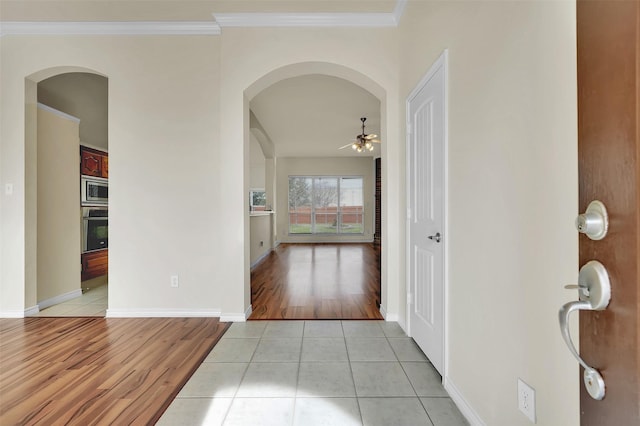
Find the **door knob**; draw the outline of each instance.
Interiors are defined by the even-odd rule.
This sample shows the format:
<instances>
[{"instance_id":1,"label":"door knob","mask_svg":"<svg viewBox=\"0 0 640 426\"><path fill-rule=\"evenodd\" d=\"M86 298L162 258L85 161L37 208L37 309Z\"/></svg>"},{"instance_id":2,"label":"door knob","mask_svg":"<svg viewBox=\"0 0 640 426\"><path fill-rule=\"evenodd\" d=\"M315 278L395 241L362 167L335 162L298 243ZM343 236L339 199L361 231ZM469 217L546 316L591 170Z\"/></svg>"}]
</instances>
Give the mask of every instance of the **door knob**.
<instances>
[{"instance_id":1,"label":"door knob","mask_svg":"<svg viewBox=\"0 0 640 426\"><path fill-rule=\"evenodd\" d=\"M608 216L606 208L602 202L595 200L589 204L584 214L580 214L576 219L575 224L578 231L587 235L591 240L601 240L606 236L608 229Z\"/></svg>"},{"instance_id":2,"label":"door knob","mask_svg":"<svg viewBox=\"0 0 640 426\"><path fill-rule=\"evenodd\" d=\"M583 377L586 389L591 397L597 400L603 399L605 395L605 385L604 380L599 372L595 369L591 367L581 358L572 341L569 328L569 316L572 312L580 310L604 310L608 306L611 296L611 289L609 277L605 267L599 261L593 260L586 263L580 270L578 282L579 300L567 303L563 305L559 312L559 319L561 334L571 353L584 368L584 373Z\"/></svg>"},{"instance_id":3,"label":"door knob","mask_svg":"<svg viewBox=\"0 0 640 426\"><path fill-rule=\"evenodd\" d=\"M438 243L441 241L441 235L438 231L435 235L428 236L429 239L434 241Z\"/></svg>"}]
</instances>

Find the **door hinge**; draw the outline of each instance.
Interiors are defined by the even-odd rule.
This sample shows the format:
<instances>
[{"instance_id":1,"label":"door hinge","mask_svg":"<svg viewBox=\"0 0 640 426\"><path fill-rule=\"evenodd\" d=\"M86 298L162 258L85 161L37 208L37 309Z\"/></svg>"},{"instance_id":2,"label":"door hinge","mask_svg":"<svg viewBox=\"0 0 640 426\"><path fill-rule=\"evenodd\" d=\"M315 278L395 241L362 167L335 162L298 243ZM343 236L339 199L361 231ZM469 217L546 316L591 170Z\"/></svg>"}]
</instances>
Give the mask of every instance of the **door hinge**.
<instances>
[{"instance_id":1,"label":"door hinge","mask_svg":"<svg viewBox=\"0 0 640 426\"><path fill-rule=\"evenodd\" d=\"M408 293L407 296L407 303L408 305L413 304L413 295L410 293Z\"/></svg>"}]
</instances>

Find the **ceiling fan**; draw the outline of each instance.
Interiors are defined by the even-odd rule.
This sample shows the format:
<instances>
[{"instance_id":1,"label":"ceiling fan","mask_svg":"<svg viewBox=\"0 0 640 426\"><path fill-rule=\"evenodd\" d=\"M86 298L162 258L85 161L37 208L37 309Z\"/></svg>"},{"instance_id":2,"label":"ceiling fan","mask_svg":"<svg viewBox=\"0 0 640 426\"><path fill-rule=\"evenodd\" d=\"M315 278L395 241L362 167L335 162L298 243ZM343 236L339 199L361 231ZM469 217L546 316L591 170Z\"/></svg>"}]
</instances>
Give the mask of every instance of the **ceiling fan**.
<instances>
[{"instance_id":1,"label":"ceiling fan","mask_svg":"<svg viewBox=\"0 0 640 426\"><path fill-rule=\"evenodd\" d=\"M373 143L381 143L376 134L365 134L365 125L366 117L361 117L362 127L362 133L356 136L356 138L353 142L343 146L338 149L348 148L350 145L353 150L358 152L362 152L366 150L373 151L374 148Z\"/></svg>"}]
</instances>

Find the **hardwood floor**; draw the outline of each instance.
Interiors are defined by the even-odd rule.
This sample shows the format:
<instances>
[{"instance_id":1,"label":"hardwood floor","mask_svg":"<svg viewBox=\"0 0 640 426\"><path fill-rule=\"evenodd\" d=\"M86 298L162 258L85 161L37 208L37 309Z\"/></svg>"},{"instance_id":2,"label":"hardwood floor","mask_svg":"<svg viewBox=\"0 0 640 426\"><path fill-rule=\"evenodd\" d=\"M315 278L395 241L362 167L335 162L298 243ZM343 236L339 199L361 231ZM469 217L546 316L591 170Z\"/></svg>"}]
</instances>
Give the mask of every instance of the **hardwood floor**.
<instances>
[{"instance_id":1,"label":"hardwood floor","mask_svg":"<svg viewBox=\"0 0 640 426\"><path fill-rule=\"evenodd\" d=\"M251 271L252 314L249 319L382 319L379 309L380 297L380 282L379 253L373 244L281 244Z\"/></svg>"},{"instance_id":2,"label":"hardwood floor","mask_svg":"<svg viewBox=\"0 0 640 426\"><path fill-rule=\"evenodd\" d=\"M75 425L106 424L154 424L228 327L228 323L220 323L217 318L154 318L132 319L76 318L28 318L24 319L0 319L0 425L62 424Z\"/></svg>"}]
</instances>

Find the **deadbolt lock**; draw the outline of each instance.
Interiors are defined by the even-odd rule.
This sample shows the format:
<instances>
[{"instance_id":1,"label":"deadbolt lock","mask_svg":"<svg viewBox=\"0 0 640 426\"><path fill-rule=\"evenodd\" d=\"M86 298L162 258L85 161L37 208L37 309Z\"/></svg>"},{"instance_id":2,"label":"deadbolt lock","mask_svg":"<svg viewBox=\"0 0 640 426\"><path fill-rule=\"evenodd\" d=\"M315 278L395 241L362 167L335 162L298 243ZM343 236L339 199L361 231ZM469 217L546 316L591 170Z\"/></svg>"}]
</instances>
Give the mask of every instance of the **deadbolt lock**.
<instances>
[{"instance_id":1,"label":"deadbolt lock","mask_svg":"<svg viewBox=\"0 0 640 426\"><path fill-rule=\"evenodd\" d=\"M607 211L603 203L597 200L590 202L585 213L581 214L576 218L575 225L578 231L585 234L589 238L593 240L601 240L606 236L608 229L608 216Z\"/></svg>"}]
</instances>

